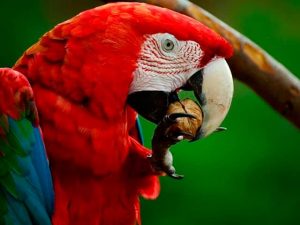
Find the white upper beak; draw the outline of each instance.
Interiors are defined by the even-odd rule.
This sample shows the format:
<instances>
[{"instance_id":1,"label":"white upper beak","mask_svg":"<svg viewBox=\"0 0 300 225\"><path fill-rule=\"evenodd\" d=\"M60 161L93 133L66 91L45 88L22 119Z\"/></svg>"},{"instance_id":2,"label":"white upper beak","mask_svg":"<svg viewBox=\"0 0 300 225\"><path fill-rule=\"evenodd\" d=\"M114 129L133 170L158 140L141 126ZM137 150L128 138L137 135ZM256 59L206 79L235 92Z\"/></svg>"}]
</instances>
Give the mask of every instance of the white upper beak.
<instances>
[{"instance_id":1,"label":"white upper beak","mask_svg":"<svg viewBox=\"0 0 300 225\"><path fill-rule=\"evenodd\" d=\"M233 81L231 72L229 67L225 59L221 58L217 58L209 63L203 70L203 79L202 90L204 102L201 107L203 111L204 120L201 129L201 136L203 137L207 136L216 130L220 125L224 119L228 112L230 107L233 95Z\"/></svg>"}]
</instances>

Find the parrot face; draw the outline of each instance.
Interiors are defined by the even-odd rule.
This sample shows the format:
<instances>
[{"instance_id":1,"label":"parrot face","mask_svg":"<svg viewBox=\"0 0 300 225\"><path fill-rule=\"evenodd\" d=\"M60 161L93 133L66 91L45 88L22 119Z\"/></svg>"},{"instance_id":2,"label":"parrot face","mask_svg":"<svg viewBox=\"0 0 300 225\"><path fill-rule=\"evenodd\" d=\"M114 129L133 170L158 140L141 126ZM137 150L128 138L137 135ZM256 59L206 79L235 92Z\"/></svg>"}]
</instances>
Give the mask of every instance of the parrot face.
<instances>
[{"instance_id":1,"label":"parrot face","mask_svg":"<svg viewBox=\"0 0 300 225\"><path fill-rule=\"evenodd\" d=\"M132 107L141 115L147 119L155 123L160 122L166 113L169 104L179 99L177 93L180 89L194 91L195 96L199 102L203 113L204 120L196 138L204 137L217 130L229 110L233 93L233 82L230 70L224 58L223 57L215 56L204 65L202 60L206 55L199 42L188 40L181 40L169 33L155 33L157 34L147 35L140 51L140 55L130 88L128 100Z\"/></svg>"}]
</instances>

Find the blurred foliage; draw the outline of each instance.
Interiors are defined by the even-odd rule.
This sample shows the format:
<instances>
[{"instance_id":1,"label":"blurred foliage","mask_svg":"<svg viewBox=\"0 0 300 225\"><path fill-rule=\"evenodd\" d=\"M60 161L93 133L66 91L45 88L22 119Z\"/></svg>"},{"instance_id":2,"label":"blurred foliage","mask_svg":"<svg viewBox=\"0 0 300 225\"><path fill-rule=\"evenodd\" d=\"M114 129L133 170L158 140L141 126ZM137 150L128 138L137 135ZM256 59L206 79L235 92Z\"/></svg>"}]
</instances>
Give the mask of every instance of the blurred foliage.
<instances>
[{"instance_id":1,"label":"blurred foliage","mask_svg":"<svg viewBox=\"0 0 300 225\"><path fill-rule=\"evenodd\" d=\"M181 181L176 181L166 177L161 178L162 184L161 196L155 201L142 201L142 209L143 225L150 225L184 224L193 225L199 224L208 225L292 225L300 223L300 132L274 111L248 88L239 82L235 82L235 94L230 112L223 125L229 128L227 132L215 134L208 138L195 143L181 143L172 148L178 173L184 173L186 177ZM300 45L300 33L299 29L300 15L300 0L287 0L283 1L275 0L246 0L242 1L232 0L219 1L215 0L202 0L197 3L253 40L286 66L294 73L300 75L299 59ZM40 36L56 24L83 10L98 5L97 0L39 0L23 1L0 1L0 22L1 26L0 45L0 67L12 66L25 49L37 41ZM153 132L154 126L143 120L144 132L146 139L146 145L150 148L150 142Z\"/></svg>"}]
</instances>

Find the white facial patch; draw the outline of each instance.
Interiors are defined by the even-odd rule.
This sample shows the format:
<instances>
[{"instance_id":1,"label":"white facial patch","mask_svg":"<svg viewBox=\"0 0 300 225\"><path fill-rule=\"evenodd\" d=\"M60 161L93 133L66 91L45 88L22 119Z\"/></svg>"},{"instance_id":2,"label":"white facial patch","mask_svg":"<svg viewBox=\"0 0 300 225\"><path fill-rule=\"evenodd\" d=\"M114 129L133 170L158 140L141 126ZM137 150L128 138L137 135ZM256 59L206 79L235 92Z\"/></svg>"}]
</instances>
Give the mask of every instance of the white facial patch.
<instances>
[{"instance_id":1,"label":"white facial patch","mask_svg":"<svg viewBox=\"0 0 300 225\"><path fill-rule=\"evenodd\" d=\"M199 44L193 41L178 41L173 35L166 33L157 33L159 34L148 35L141 49L140 57L137 63L137 68L134 73L134 77L128 94L139 91L161 91L170 92L182 87L193 74L199 70L199 64L202 54L202 52Z\"/></svg>"}]
</instances>

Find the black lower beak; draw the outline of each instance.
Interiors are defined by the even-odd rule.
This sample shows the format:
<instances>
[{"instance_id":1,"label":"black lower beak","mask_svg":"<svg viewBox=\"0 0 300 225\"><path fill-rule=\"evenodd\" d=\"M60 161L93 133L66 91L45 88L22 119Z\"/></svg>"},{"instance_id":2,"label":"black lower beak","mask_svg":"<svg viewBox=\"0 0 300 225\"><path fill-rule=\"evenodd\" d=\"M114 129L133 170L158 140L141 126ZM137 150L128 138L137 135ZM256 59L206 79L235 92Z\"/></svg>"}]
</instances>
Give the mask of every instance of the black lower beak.
<instances>
[{"instance_id":1,"label":"black lower beak","mask_svg":"<svg viewBox=\"0 0 300 225\"><path fill-rule=\"evenodd\" d=\"M151 91L138 91L140 92L135 92L129 95L128 98L128 103L142 116L146 119L154 123L158 124L163 118L166 114L167 111L170 104L175 101L180 101L176 92Z\"/></svg>"}]
</instances>

